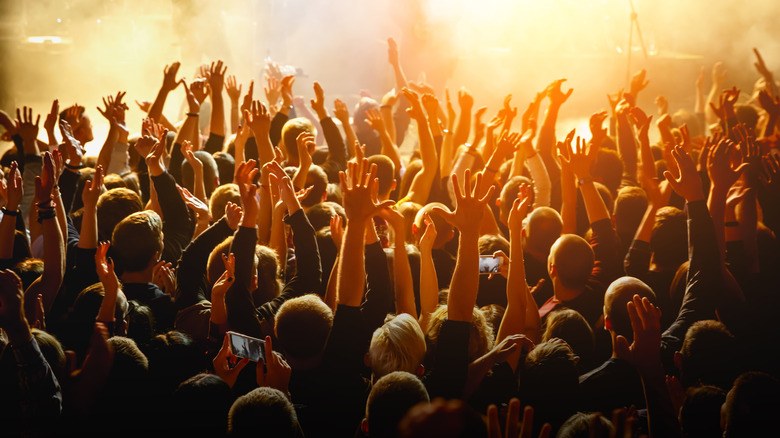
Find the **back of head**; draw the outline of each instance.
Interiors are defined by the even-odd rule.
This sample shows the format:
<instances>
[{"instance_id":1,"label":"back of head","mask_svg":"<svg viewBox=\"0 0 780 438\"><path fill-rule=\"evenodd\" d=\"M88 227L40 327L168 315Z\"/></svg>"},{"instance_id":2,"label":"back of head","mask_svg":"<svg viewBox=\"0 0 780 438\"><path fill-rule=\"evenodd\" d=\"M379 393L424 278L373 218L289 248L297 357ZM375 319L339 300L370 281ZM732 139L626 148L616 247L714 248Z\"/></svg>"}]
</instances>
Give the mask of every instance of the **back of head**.
<instances>
[{"instance_id":1,"label":"back of head","mask_svg":"<svg viewBox=\"0 0 780 438\"><path fill-rule=\"evenodd\" d=\"M306 210L306 215L315 230L319 230L329 226L331 217L335 215L340 215L346 224L346 215L342 206L334 202L326 201L324 202L318 203Z\"/></svg>"},{"instance_id":2,"label":"back of head","mask_svg":"<svg viewBox=\"0 0 780 438\"><path fill-rule=\"evenodd\" d=\"M228 184L233 182L235 164L235 160L233 156L226 152L220 152L215 152L212 156L217 167L219 179L221 184Z\"/></svg>"},{"instance_id":3,"label":"back of head","mask_svg":"<svg viewBox=\"0 0 780 438\"><path fill-rule=\"evenodd\" d=\"M401 371L396 371L386 375L375 382L368 397L366 405L366 418L368 425L369 437L398 437L398 425L409 409L419 403L428 402L429 398L427 390L420 380L412 373Z\"/></svg>"},{"instance_id":4,"label":"back of head","mask_svg":"<svg viewBox=\"0 0 780 438\"><path fill-rule=\"evenodd\" d=\"M155 255L163 251L162 230L162 221L159 215L152 211L146 210L134 213L119 222L113 231L112 244L118 268L123 272L138 272L142 271L157 261Z\"/></svg>"},{"instance_id":5,"label":"back of head","mask_svg":"<svg viewBox=\"0 0 780 438\"><path fill-rule=\"evenodd\" d=\"M22 281L22 287L25 291L35 280L41 276L44 270L44 264L43 260L36 258L27 258L15 264L12 270L17 274Z\"/></svg>"},{"instance_id":6,"label":"back of head","mask_svg":"<svg viewBox=\"0 0 780 438\"><path fill-rule=\"evenodd\" d=\"M279 293L280 289L279 279L281 271L280 261L276 250L264 245L256 245L255 250L255 255L257 263L258 288L253 295L255 304L258 306L277 297Z\"/></svg>"},{"instance_id":7,"label":"back of head","mask_svg":"<svg viewBox=\"0 0 780 438\"><path fill-rule=\"evenodd\" d=\"M404 224L406 232L406 243L416 243L417 239L415 233L416 215L422 207L421 205L413 202L404 202L396 206L398 212L404 217Z\"/></svg>"},{"instance_id":8,"label":"back of head","mask_svg":"<svg viewBox=\"0 0 780 438\"><path fill-rule=\"evenodd\" d=\"M679 413L679 419L683 434L683 436L691 438L701 438L718 436L722 436L720 420L721 414L721 408L726 399L726 393L723 389L712 386L690 387L686 392L684 401Z\"/></svg>"},{"instance_id":9,"label":"back of head","mask_svg":"<svg viewBox=\"0 0 780 438\"><path fill-rule=\"evenodd\" d=\"M376 177L379 181L378 194L381 199L389 195L394 186L395 178L395 164L387 156L381 155L374 155L368 158L369 164L376 164L377 168Z\"/></svg>"},{"instance_id":10,"label":"back of head","mask_svg":"<svg viewBox=\"0 0 780 438\"><path fill-rule=\"evenodd\" d=\"M281 391L267 387L259 387L235 400L229 411L228 418L228 436L235 437L255 437L259 436L280 437L300 437L300 428L296 413L292 404Z\"/></svg>"},{"instance_id":11,"label":"back of head","mask_svg":"<svg viewBox=\"0 0 780 438\"><path fill-rule=\"evenodd\" d=\"M492 349L494 345L493 328L488 322L484 315L479 309L475 307L472 313L472 320L468 351L470 361L477 359ZM425 329L425 333L428 343L433 349L436 346L443 322L447 319L448 309L446 305L440 305L431 315L428 325Z\"/></svg>"},{"instance_id":12,"label":"back of head","mask_svg":"<svg viewBox=\"0 0 780 438\"><path fill-rule=\"evenodd\" d=\"M230 249L233 240L233 236L229 236L214 247L209 255L206 268L207 281L211 284L216 282L225 270L225 268L222 256L230 254Z\"/></svg>"},{"instance_id":13,"label":"back of head","mask_svg":"<svg viewBox=\"0 0 780 438\"><path fill-rule=\"evenodd\" d=\"M545 326L545 330L542 336L542 341L545 342L555 338L562 339L570 346L574 353L584 361L586 361L593 356L595 346L594 335L591 327L582 315L573 309L563 308L552 311L546 319Z\"/></svg>"},{"instance_id":14,"label":"back of head","mask_svg":"<svg viewBox=\"0 0 780 438\"><path fill-rule=\"evenodd\" d=\"M593 413L577 412L566 420L564 424L559 428L556 438L610 438L614 433L614 427L611 421L597 413ZM597 430L591 430L595 426L595 422L600 423Z\"/></svg>"},{"instance_id":15,"label":"back of head","mask_svg":"<svg viewBox=\"0 0 780 438\"><path fill-rule=\"evenodd\" d=\"M728 393L722 411L721 422L725 428L723 437L731 438L773 436L777 431L777 421L775 416L780 408L780 380L768 374L761 372L748 372L739 376Z\"/></svg>"},{"instance_id":16,"label":"back of head","mask_svg":"<svg viewBox=\"0 0 780 438\"><path fill-rule=\"evenodd\" d=\"M66 356L62 345L57 338L45 331L34 328L31 331L44 357L52 369L57 379L65 379L66 365L67 365Z\"/></svg>"},{"instance_id":17,"label":"back of head","mask_svg":"<svg viewBox=\"0 0 780 438\"><path fill-rule=\"evenodd\" d=\"M149 363L150 377L154 379L156 385L163 386L174 390L180 383L206 369L207 367L200 350L188 335L178 331L170 331L166 333L159 334L152 338L145 350Z\"/></svg>"},{"instance_id":18,"label":"back of head","mask_svg":"<svg viewBox=\"0 0 780 438\"><path fill-rule=\"evenodd\" d=\"M681 364L681 382L684 387L699 385L713 385L728 391L735 377L735 364L738 346L736 339L723 323L713 320L696 321L687 331L680 353Z\"/></svg>"},{"instance_id":19,"label":"back of head","mask_svg":"<svg viewBox=\"0 0 780 438\"><path fill-rule=\"evenodd\" d=\"M423 361L426 351L425 338L417 320L409 314L404 313L396 316L374 331L369 348L369 356L374 377L379 378L395 371L404 371L408 373L415 373Z\"/></svg>"},{"instance_id":20,"label":"back of head","mask_svg":"<svg viewBox=\"0 0 780 438\"><path fill-rule=\"evenodd\" d=\"M216 182L219 175L217 164L211 154L203 150L193 152L195 158L201 161L203 168L203 180L207 197L209 197L217 186ZM194 175L192 167L186 159L181 163L181 170L182 186L194 193Z\"/></svg>"},{"instance_id":21,"label":"back of head","mask_svg":"<svg viewBox=\"0 0 780 438\"><path fill-rule=\"evenodd\" d=\"M173 395L173 405L174 417L172 421L173 427L183 434L190 433L205 436L224 436L227 424L228 413L233 402L234 398L230 385L218 376L208 373L201 373L191 377L180 384Z\"/></svg>"},{"instance_id":22,"label":"back of head","mask_svg":"<svg viewBox=\"0 0 780 438\"><path fill-rule=\"evenodd\" d=\"M502 223L506 224L508 219L509 213L516 198L521 185L528 185L534 188L534 181L526 177L518 175L511 178L507 181L501 189L500 196L501 203L499 213L499 218ZM532 198L530 201L529 205L533 207L535 200L535 192L532 190Z\"/></svg>"},{"instance_id":23,"label":"back of head","mask_svg":"<svg viewBox=\"0 0 780 438\"><path fill-rule=\"evenodd\" d=\"M283 302L277 313L275 319L275 332L281 348L288 357L300 360L312 359L321 354L325 347L333 321L333 314L331 310L317 295L309 294Z\"/></svg>"},{"instance_id":24,"label":"back of head","mask_svg":"<svg viewBox=\"0 0 780 438\"><path fill-rule=\"evenodd\" d=\"M399 423L399 436L405 438L451 437L454 438L488 438L487 428L482 416L466 403L459 399L452 399L436 398L431 402L421 402L409 409Z\"/></svg>"},{"instance_id":25,"label":"back of head","mask_svg":"<svg viewBox=\"0 0 780 438\"><path fill-rule=\"evenodd\" d=\"M628 276L624 276L617 279L612 282L605 293L604 302L605 327L616 334L624 336L630 343L633 338L633 333L630 319L627 308L627 303L632 301L634 295L636 294L643 298L646 297L655 304L656 300L655 294L649 286L637 278Z\"/></svg>"},{"instance_id":26,"label":"back of head","mask_svg":"<svg viewBox=\"0 0 780 438\"><path fill-rule=\"evenodd\" d=\"M547 207L539 207L530 212L528 216L526 230L526 244L528 249L544 254L549 254L550 248L561 235L562 229L562 219L559 213L554 209Z\"/></svg>"},{"instance_id":27,"label":"back of head","mask_svg":"<svg viewBox=\"0 0 780 438\"><path fill-rule=\"evenodd\" d=\"M328 183L328 178L326 173L320 166L312 164L310 167L305 183L305 187L312 187L311 191L301 202L302 207L311 207L321 202L326 194Z\"/></svg>"},{"instance_id":28,"label":"back of head","mask_svg":"<svg viewBox=\"0 0 780 438\"><path fill-rule=\"evenodd\" d=\"M298 157L297 144L297 136L304 131L310 133L316 137L316 130L311 122L306 117L299 117L288 120L282 128L282 137L280 147L282 147L287 157L293 158L297 161Z\"/></svg>"},{"instance_id":29,"label":"back of head","mask_svg":"<svg viewBox=\"0 0 780 438\"><path fill-rule=\"evenodd\" d=\"M551 247L549 258L555 269L556 275L562 285L568 288L583 288L586 284L594 265L594 253L589 243L581 237L573 234L564 234L559 237Z\"/></svg>"},{"instance_id":30,"label":"back of head","mask_svg":"<svg viewBox=\"0 0 780 438\"><path fill-rule=\"evenodd\" d=\"M144 207L141 199L136 192L126 188L114 188L100 195L97 206L98 236L100 240L107 240L111 239L113 231L117 224L130 215L137 212L142 211Z\"/></svg>"},{"instance_id":31,"label":"back of head","mask_svg":"<svg viewBox=\"0 0 780 438\"><path fill-rule=\"evenodd\" d=\"M758 111L752 105L746 104L739 104L735 106L735 112L739 123L747 125L747 129L754 131L758 123L759 117Z\"/></svg>"},{"instance_id":32,"label":"back of head","mask_svg":"<svg viewBox=\"0 0 780 438\"><path fill-rule=\"evenodd\" d=\"M667 269L675 269L688 259L687 216L684 212L674 207L666 206L657 211L650 241L650 247L653 254L653 260L659 267Z\"/></svg>"},{"instance_id":33,"label":"back of head","mask_svg":"<svg viewBox=\"0 0 780 438\"><path fill-rule=\"evenodd\" d=\"M219 220L224 216L226 207L228 202L232 202L237 205L241 206L241 199L238 185L230 183L221 185L214 190L209 199L209 211L213 221L215 222Z\"/></svg>"},{"instance_id":34,"label":"back of head","mask_svg":"<svg viewBox=\"0 0 780 438\"><path fill-rule=\"evenodd\" d=\"M616 151L608 149L599 149L596 162L592 168L592 173L594 177L599 179L608 189L613 196L616 194L621 183L623 171L623 163Z\"/></svg>"},{"instance_id":35,"label":"back of head","mask_svg":"<svg viewBox=\"0 0 780 438\"><path fill-rule=\"evenodd\" d=\"M616 231L626 245L633 239L636 230L639 226L647 208L648 200L644 190L638 187L631 186L627 186L619 189L615 202L613 213L615 220Z\"/></svg>"}]
</instances>

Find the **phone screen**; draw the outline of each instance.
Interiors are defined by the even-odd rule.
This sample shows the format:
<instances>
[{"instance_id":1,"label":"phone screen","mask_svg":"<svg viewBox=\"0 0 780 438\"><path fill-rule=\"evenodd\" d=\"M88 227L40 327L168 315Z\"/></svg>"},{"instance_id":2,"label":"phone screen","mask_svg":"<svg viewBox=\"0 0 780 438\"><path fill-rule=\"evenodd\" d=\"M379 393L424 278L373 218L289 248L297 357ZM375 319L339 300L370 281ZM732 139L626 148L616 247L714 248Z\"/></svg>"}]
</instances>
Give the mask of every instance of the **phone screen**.
<instances>
[{"instance_id":1,"label":"phone screen","mask_svg":"<svg viewBox=\"0 0 780 438\"><path fill-rule=\"evenodd\" d=\"M485 274L498 273L500 269L500 265L501 259L497 257L495 258L491 256L480 256L479 263L479 270L480 274Z\"/></svg>"},{"instance_id":2,"label":"phone screen","mask_svg":"<svg viewBox=\"0 0 780 438\"><path fill-rule=\"evenodd\" d=\"M264 353L264 340L259 339L234 332L229 332L231 347L232 351L236 356L249 359L256 362L260 359L265 360Z\"/></svg>"}]
</instances>

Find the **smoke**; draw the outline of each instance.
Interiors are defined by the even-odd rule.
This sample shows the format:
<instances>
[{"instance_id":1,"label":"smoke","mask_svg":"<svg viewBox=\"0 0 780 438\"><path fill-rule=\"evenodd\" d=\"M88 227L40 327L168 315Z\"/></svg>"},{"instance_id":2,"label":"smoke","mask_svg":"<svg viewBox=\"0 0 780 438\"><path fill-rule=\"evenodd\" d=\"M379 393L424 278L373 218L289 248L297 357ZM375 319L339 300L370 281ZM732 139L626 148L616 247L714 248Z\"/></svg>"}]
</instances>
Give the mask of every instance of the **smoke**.
<instances>
[{"instance_id":1,"label":"smoke","mask_svg":"<svg viewBox=\"0 0 780 438\"><path fill-rule=\"evenodd\" d=\"M53 98L59 98L62 108L75 102L85 105L95 124L97 140L89 148L98 149L108 125L94 109L102 97L126 89L131 130L139 130L142 114L132 100L153 100L161 82L164 65L181 60L180 76L191 78L200 63L223 59L246 89L250 80L255 80L255 98L263 98L263 70L265 58L299 69L294 92L311 99L314 79L323 84L330 109L334 98L345 100L350 107L357 103L362 89L378 99L395 84L387 59L386 39L393 36L399 43L403 65L409 80L425 79L443 100L445 86L453 93L464 86L475 95L476 106L488 105L490 115L497 110L506 94L513 94L513 104L522 110L533 96L555 78L567 78L566 86L576 90L562 110L560 132L568 126L580 126L590 113L607 108L606 95L626 86L627 71L647 70L650 83L637 104L654 113L653 98L662 93L670 100L670 110L693 109L694 82L702 66L706 68L705 93L709 90L711 66L723 60L729 73L726 85L740 87L746 101L758 76L753 65L753 46L760 49L770 69L780 69L780 36L775 23L780 13L780 1L764 0L742 3L718 0L633 0L648 57L643 54L638 33L633 28L633 48L628 47L631 11L628 0L481 0L254 0L250 1L160 0L38 0L6 3L0 10L1 19L14 25L4 36L2 50L6 55L0 95L0 107L10 113L17 106L32 105L38 113L46 113ZM181 115L183 96L179 89L170 96L164 113L173 121ZM39 43L30 37L57 36L60 43ZM630 70L626 55L631 50Z\"/></svg>"}]
</instances>

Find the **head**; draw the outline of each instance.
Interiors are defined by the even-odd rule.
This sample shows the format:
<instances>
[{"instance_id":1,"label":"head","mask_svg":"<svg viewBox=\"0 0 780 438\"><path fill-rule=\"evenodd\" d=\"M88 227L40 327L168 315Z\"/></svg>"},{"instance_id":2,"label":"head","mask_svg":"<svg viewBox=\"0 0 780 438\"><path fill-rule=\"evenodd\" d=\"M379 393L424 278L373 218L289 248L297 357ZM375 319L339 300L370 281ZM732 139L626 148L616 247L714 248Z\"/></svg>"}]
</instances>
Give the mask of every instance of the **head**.
<instances>
[{"instance_id":1,"label":"head","mask_svg":"<svg viewBox=\"0 0 780 438\"><path fill-rule=\"evenodd\" d=\"M44 357L50 366L57 379L63 382L66 377L67 363L66 355L62 345L58 339L44 330L33 328L31 331Z\"/></svg>"},{"instance_id":2,"label":"head","mask_svg":"<svg viewBox=\"0 0 780 438\"><path fill-rule=\"evenodd\" d=\"M580 289L584 288L593 268L594 262L594 253L589 243L581 237L573 234L564 234L559 237L552 246L548 258L548 273L553 281L558 281L564 287L572 289Z\"/></svg>"},{"instance_id":3,"label":"head","mask_svg":"<svg viewBox=\"0 0 780 438\"><path fill-rule=\"evenodd\" d=\"M301 202L302 207L306 208L310 208L324 201L327 197L328 177L324 170L319 165L312 164L307 175L305 186L307 188L312 187L311 191Z\"/></svg>"},{"instance_id":4,"label":"head","mask_svg":"<svg viewBox=\"0 0 780 438\"><path fill-rule=\"evenodd\" d=\"M479 309L475 307L472 314L472 321L468 352L470 362L482 356L492 349L494 345L493 329L488 323L484 315ZM436 346L441 329L442 324L447 317L447 305L441 305L432 313L426 331L426 338L433 349Z\"/></svg>"},{"instance_id":5,"label":"head","mask_svg":"<svg viewBox=\"0 0 780 438\"><path fill-rule=\"evenodd\" d=\"M144 351L148 359L150 376L158 387L168 388L172 392L183 382L193 376L208 369L208 365L204 359L200 349L187 334L173 330L153 337Z\"/></svg>"},{"instance_id":6,"label":"head","mask_svg":"<svg viewBox=\"0 0 780 438\"><path fill-rule=\"evenodd\" d=\"M276 314L274 329L280 348L284 351L290 365L294 368L298 365L304 367L318 363L327 341L333 321L333 314L330 308L315 294L308 294L284 302Z\"/></svg>"},{"instance_id":7,"label":"head","mask_svg":"<svg viewBox=\"0 0 780 438\"><path fill-rule=\"evenodd\" d=\"M623 163L616 151L608 149L599 149L596 162L592 168L592 173L594 177L608 188L611 195L614 196L616 195L622 179L623 169Z\"/></svg>"},{"instance_id":8,"label":"head","mask_svg":"<svg viewBox=\"0 0 780 438\"><path fill-rule=\"evenodd\" d=\"M556 434L556 438L610 438L614 433L614 427L611 421L599 413L589 412L577 412L566 420ZM598 425L598 429L593 427Z\"/></svg>"},{"instance_id":9,"label":"head","mask_svg":"<svg viewBox=\"0 0 780 438\"><path fill-rule=\"evenodd\" d=\"M221 184L228 184L233 182L233 175L235 167L235 160L233 156L226 152L220 152L222 151L213 153L212 157L217 167L219 180Z\"/></svg>"},{"instance_id":10,"label":"head","mask_svg":"<svg viewBox=\"0 0 780 438\"><path fill-rule=\"evenodd\" d=\"M440 215L433 210L434 207L439 207L446 211L450 211L448 207L441 203L433 202L424 206L416 213L413 226L413 233L419 238L424 234L426 226L424 219L426 213L433 221L436 228L437 235L433 247L437 249L441 248L454 237L454 227Z\"/></svg>"},{"instance_id":11,"label":"head","mask_svg":"<svg viewBox=\"0 0 780 438\"><path fill-rule=\"evenodd\" d=\"M365 419L362 424L363 432L372 437L398 437L398 425L409 409L418 404L429 402L428 392L418 377L411 373L402 371L394 371L384 376L375 382L367 399Z\"/></svg>"},{"instance_id":12,"label":"head","mask_svg":"<svg viewBox=\"0 0 780 438\"><path fill-rule=\"evenodd\" d=\"M721 410L721 425L724 432L723 437L730 438L768 436L773 436L777 429L775 416L780 408L780 380L773 376L762 372L747 372L738 377L729 391Z\"/></svg>"},{"instance_id":13,"label":"head","mask_svg":"<svg viewBox=\"0 0 780 438\"><path fill-rule=\"evenodd\" d=\"M163 249L162 221L159 215L152 211L146 210L134 213L119 222L114 229L111 241L117 265L124 272L140 272L151 268L158 261Z\"/></svg>"},{"instance_id":14,"label":"head","mask_svg":"<svg viewBox=\"0 0 780 438\"><path fill-rule=\"evenodd\" d=\"M268 387L259 387L236 399L229 411L227 432L230 437L253 437L261 435L279 437L297 437L301 436L300 426L293 405L281 391Z\"/></svg>"},{"instance_id":15,"label":"head","mask_svg":"<svg viewBox=\"0 0 780 438\"><path fill-rule=\"evenodd\" d=\"M675 353L675 364L679 368L681 384L685 387L704 385L713 385L728 390L736 376L735 372L738 355L738 343L734 336L723 323L713 320L696 321L687 331L680 351Z\"/></svg>"},{"instance_id":16,"label":"head","mask_svg":"<svg viewBox=\"0 0 780 438\"><path fill-rule=\"evenodd\" d=\"M747 126L748 130L755 130L758 123L759 116L758 112L754 106L747 104L739 104L735 106L735 112L739 123L742 124L743 123Z\"/></svg>"},{"instance_id":17,"label":"head","mask_svg":"<svg viewBox=\"0 0 780 438\"><path fill-rule=\"evenodd\" d=\"M211 154L203 150L193 151L193 155L203 164L203 178L207 198L211 195L214 189L220 185L219 172L215 161ZM191 192L194 192L194 175L192 167L188 161L184 160L181 165L181 172L182 186L186 188Z\"/></svg>"},{"instance_id":18,"label":"head","mask_svg":"<svg viewBox=\"0 0 780 438\"><path fill-rule=\"evenodd\" d=\"M650 241L650 246L653 256L653 262L660 268L664 270L675 270L688 259L687 216L684 212L674 207L666 206L657 211Z\"/></svg>"},{"instance_id":19,"label":"head","mask_svg":"<svg viewBox=\"0 0 780 438\"><path fill-rule=\"evenodd\" d=\"M507 225L508 221L509 213L516 198L521 185L528 185L534 187L533 181L527 177L518 175L511 178L507 181L501 189L499 199L497 202L499 207L499 219L502 224ZM534 206L535 194L532 190L532 198L529 205Z\"/></svg>"},{"instance_id":20,"label":"head","mask_svg":"<svg viewBox=\"0 0 780 438\"><path fill-rule=\"evenodd\" d=\"M524 230L525 236L525 248L530 252L539 254L545 256L549 255L551 247L561 235L562 229L562 219L559 213L554 209L547 207L538 207L529 213L526 226Z\"/></svg>"},{"instance_id":21,"label":"head","mask_svg":"<svg viewBox=\"0 0 780 438\"><path fill-rule=\"evenodd\" d=\"M614 206L613 214L617 233L625 244L629 242L633 239L635 233L641 222L647 208L648 201L644 190L638 187L628 186L622 188L618 191Z\"/></svg>"},{"instance_id":22,"label":"head","mask_svg":"<svg viewBox=\"0 0 780 438\"><path fill-rule=\"evenodd\" d=\"M630 319L627 308L627 303L632 301L634 295L638 295L642 298L648 298L652 303L656 302L655 294L649 286L637 278L628 276L624 276L617 279L612 282L605 293L604 302L604 319L605 327L613 336L613 344L614 342L614 337L620 335L624 336L630 343L633 339L633 333Z\"/></svg>"},{"instance_id":23,"label":"head","mask_svg":"<svg viewBox=\"0 0 780 438\"><path fill-rule=\"evenodd\" d=\"M206 273L208 284L214 284L225 271L225 268L223 260L223 255L225 256L229 255L231 245L233 240L233 236L229 236L214 247L209 255L206 268Z\"/></svg>"},{"instance_id":24,"label":"head","mask_svg":"<svg viewBox=\"0 0 780 438\"><path fill-rule=\"evenodd\" d=\"M306 210L306 215L315 230L320 230L330 225L330 220L333 216L337 215L341 216L344 222L342 223L346 223L346 215L344 209L340 204L334 202L326 201L317 204Z\"/></svg>"},{"instance_id":25,"label":"head","mask_svg":"<svg viewBox=\"0 0 780 438\"><path fill-rule=\"evenodd\" d=\"M409 201L410 202L404 202L396 206L397 210L404 218L404 224L406 232L406 243L417 243L417 235L421 236L422 234L417 234L415 230L416 216L422 207L420 204Z\"/></svg>"},{"instance_id":26,"label":"head","mask_svg":"<svg viewBox=\"0 0 780 438\"><path fill-rule=\"evenodd\" d=\"M125 188L114 188L100 195L97 204L98 238L103 241L111 239L114 229L118 223L132 214L143 210L144 208L141 198L135 191Z\"/></svg>"},{"instance_id":27,"label":"head","mask_svg":"<svg viewBox=\"0 0 780 438\"><path fill-rule=\"evenodd\" d=\"M316 130L311 122L306 117L298 117L289 120L285 123L282 129L282 137L279 147L281 147L288 160L288 162L297 163L299 159L297 148L297 138L300 133L304 132L308 132L316 137Z\"/></svg>"},{"instance_id":28,"label":"head","mask_svg":"<svg viewBox=\"0 0 780 438\"><path fill-rule=\"evenodd\" d=\"M256 245L255 250L255 258L257 262L257 288L253 293L253 299L256 305L260 305L277 297L281 288L280 280L281 274L281 268L278 254L275 250L267 246L261 245Z\"/></svg>"},{"instance_id":29,"label":"head","mask_svg":"<svg viewBox=\"0 0 780 438\"><path fill-rule=\"evenodd\" d=\"M552 311L546 319L546 323L542 337L542 342L546 342L556 338L564 340L571 348L573 352L583 360L587 361L594 355L595 344L594 335L591 327L584 317L578 312L572 309L563 308Z\"/></svg>"},{"instance_id":30,"label":"head","mask_svg":"<svg viewBox=\"0 0 780 438\"><path fill-rule=\"evenodd\" d=\"M234 399L230 385L218 376L208 373L200 373L182 382L173 394L173 425L178 430L195 435L212 436L218 436L224 434L229 411Z\"/></svg>"},{"instance_id":31,"label":"head","mask_svg":"<svg viewBox=\"0 0 780 438\"><path fill-rule=\"evenodd\" d=\"M32 283L41 276L44 270L44 264L43 260L36 258L27 258L15 264L12 270L19 276L22 281L23 290L27 290Z\"/></svg>"},{"instance_id":32,"label":"head","mask_svg":"<svg viewBox=\"0 0 780 438\"><path fill-rule=\"evenodd\" d=\"M399 198L407 195L410 188L413 180L416 175L422 168L422 161L418 159L409 162L401 179L401 186L399 190Z\"/></svg>"},{"instance_id":33,"label":"head","mask_svg":"<svg viewBox=\"0 0 780 438\"><path fill-rule=\"evenodd\" d=\"M369 164L377 164L377 170L376 177L379 180L378 195L379 200L384 200L389 199L389 195L396 187L395 170L395 166L392 161L386 155L373 155L368 158Z\"/></svg>"},{"instance_id":34,"label":"head","mask_svg":"<svg viewBox=\"0 0 780 438\"><path fill-rule=\"evenodd\" d=\"M224 216L226 207L228 202L232 202L237 205L241 206L241 199L238 186L235 184L230 183L221 185L214 190L209 199L209 210L213 221L216 222Z\"/></svg>"},{"instance_id":35,"label":"head","mask_svg":"<svg viewBox=\"0 0 780 438\"><path fill-rule=\"evenodd\" d=\"M367 361L376 380L395 371L403 371L414 374L418 374L422 371L421 367L426 351L425 338L417 320L409 314L404 313L393 317L374 331L367 356Z\"/></svg>"},{"instance_id":36,"label":"head","mask_svg":"<svg viewBox=\"0 0 780 438\"><path fill-rule=\"evenodd\" d=\"M713 386L699 386L689 388L685 394L685 398L679 412L679 421L683 432L683 436L691 438L701 438L718 436L722 436L720 424L720 418L721 408L726 399L726 391L720 388Z\"/></svg>"}]
</instances>

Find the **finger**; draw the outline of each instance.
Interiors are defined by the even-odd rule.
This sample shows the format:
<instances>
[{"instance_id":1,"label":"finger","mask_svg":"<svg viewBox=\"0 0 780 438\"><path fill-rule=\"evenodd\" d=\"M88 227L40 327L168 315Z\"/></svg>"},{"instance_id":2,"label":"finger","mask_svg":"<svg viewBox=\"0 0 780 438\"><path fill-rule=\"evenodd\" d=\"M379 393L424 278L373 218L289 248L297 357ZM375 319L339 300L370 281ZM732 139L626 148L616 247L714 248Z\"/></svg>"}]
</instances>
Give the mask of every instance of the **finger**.
<instances>
[{"instance_id":1,"label":"finger","mask_svg":"<svg viewBox=\"0 0 780 438\"><path fill-rule=\"evenodd\" d=\"M512 398L509 403L505 429L505 437L518 437L518 425L520 414L520 400L516 398Z\"/></svg>"},{"instance_id":2,"label":"finger","mask_svg":"<svg viewBox=\"0 0 780 438\"><path fill-rule=\"evenodd\" d=\"M500 425L498 415L498 409L496 405L490 405L487 410L488 422L488 434L489 438L500 438L502 437Z\"/></svg>"},{"instance_id":3,"label":"finger","mask_svg":"<svg viewBox=\"0 0 780 438\"><path fill-rule=\"evenodd\" d=\"M526 406L523 412L523 418L522 425L521 438L530 438L533 430L533 426L534 410L532 406ZM517 436L516 434L512 436Z\"/></svg>"}]
</instances>

